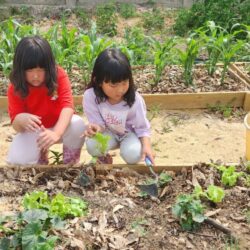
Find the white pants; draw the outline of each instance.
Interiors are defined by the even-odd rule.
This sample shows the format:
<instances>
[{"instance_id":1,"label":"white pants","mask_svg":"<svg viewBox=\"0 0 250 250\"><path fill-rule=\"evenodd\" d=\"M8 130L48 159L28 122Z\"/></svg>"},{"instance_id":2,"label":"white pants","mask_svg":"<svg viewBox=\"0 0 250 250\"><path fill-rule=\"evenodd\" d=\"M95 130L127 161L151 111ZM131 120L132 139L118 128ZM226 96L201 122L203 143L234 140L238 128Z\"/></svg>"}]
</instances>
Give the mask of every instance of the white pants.
<instances>
[{"instance_id":1,"label":"white pants","mask_svg":"<svg viewBox=\"0 0 250 250\"><path fill-rule=\"evenodd\" d=\"M118 136L109 131L104 133L105 134L110 136L109 144L108 145L107 152L110 150L117 149L120 145L120 154L124 161L128 164L134 164L138 163L141 159L141 155L142 147L140 139L133 133L131 132L127 134L122 137L118 137ZM97 146L97 143L95 139L90 138L86 140L86 147L89 154L93 156L97 157L101 156L101 153Z\"/></svg>"},{"instance_id":2,"label":"white pants","mask_svg":"<svg viewBox=\"0 0 250 250\"><path fill-rule=\"evenodd\" d=\"M40 132L24 132L22 133L18 133L14 138L10 146L7 158L7 163L12 164L36 164L40 157L40 151L37 144L37 140ZM83 133L85 129L84 121L81 117L77 115L73 115L71 121L62 138L59 143L61 143L68 148L73 149L81 149L84 143L84 138L79 138Z\"/></svg>"}]
</instances>

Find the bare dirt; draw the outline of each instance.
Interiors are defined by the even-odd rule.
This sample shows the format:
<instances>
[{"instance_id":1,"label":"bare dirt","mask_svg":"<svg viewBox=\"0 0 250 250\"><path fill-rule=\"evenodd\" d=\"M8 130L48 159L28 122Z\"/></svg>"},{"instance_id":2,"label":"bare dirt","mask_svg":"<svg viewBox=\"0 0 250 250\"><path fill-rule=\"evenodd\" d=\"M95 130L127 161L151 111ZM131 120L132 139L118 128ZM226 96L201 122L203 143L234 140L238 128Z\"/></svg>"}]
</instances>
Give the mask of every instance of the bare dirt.
<instances>
[{"instance_id":1,"label":"bare dirt","mask_svg":"<svg viewBox=\"0 0 250 250\"><path fill-rule=\"evenodd\" d=\"M148 111L148 117L151 123L152 131L152 145L155 153L156 165L166 165L195 164L199 162L207 162L221 160L222 162L229 163L231 162L238 163L241 157L245 156L245 130L243 122L244 112L236 110L231 118L223 118L221 115L212 113L207 110L161 110L156 108ZM6 155L12 138L15 133L9 123L9 119L6 112L0 115L0 165L5 164ZM87 164L91 159L84 146L82 150L81 161ZM113 152L115 163L124 163L119 154L119 149ZM61 152L61 145L55 145L51 149Z\"/></svg>"}]
</instances>

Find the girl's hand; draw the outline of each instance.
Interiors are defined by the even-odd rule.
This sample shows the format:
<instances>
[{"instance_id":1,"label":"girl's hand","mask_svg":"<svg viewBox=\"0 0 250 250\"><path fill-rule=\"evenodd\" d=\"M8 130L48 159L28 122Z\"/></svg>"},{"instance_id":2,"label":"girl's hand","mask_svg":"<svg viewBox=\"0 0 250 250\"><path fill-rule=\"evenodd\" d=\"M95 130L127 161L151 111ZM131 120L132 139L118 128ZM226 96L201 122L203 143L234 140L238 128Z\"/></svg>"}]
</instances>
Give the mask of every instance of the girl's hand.
<instances>
[{"instance_id":1,"label":"girl's hand","mask_svg":"<svg viewBox=\"0 0 250 250\"><path fill-rule=\"evenodd\" d=\"M37 130L41 130L40 129L41 124L42 126L41 117L28 113L19 113L15 118L15 123L19 124L19 126L23 128L25 132L36 132Z\"/></svg>"},{"instance_id":2,"label":"girl's hand","mask_svg":"<svg viewBox=\"0 0 250 250\"><path fill-rule=\"evenodd\" d=\"M140 139L142 143L142 156L141 160L144 161L145 161L145 157L147 156L151 161L153 165L154 166L155 166L154 155L154 153L153 153L149 137L144 137L140 138Z\"/></svg>"},{"instance_id":3,"label":"girl's hand","mask_svg":"<svg viewBox=\"0 0 250 250\"><path fill-rule=\"evenodd\" d=\"M48 149L49 149L49 147L56 143L60 140L60 137L55 131L47 129L42 125L41 128L41 132L40 130L39 136L37 140L37 142L39 149L44 151Z\"/></svg>"},{"instance_id":4,"label":"girl's hand","mask_svg":"<svg viewBox=\"0 0 250 250\"><path fill-rule=\"evenodd\" d=\"M94 124L91 124L87 125L85 130L83 136L91 137L93 136L98 132L102 132L103 130L103 129L100 125Z\"/></svg>"}]
</instances>

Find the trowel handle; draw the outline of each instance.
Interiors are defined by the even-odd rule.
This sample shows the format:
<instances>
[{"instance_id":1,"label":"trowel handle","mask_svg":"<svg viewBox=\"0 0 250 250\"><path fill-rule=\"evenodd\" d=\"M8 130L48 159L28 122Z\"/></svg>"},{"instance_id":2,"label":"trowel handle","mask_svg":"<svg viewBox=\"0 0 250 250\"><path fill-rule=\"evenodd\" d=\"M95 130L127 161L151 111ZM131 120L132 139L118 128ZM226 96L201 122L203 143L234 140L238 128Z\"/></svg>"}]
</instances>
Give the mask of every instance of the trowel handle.
<instances>
[{"instance_id":1,"label":"trowel handle","mask_svg":"<svg viewBox=\"0 0 250 250\"><path fill-rule=\"evenodd\" d=\"M152 162L148 156L145 157L145 162L147 166L152 166L153 165Z\"/></svg>"},{"instance_id":2,"label":"trowel handle","mask_svg":"<svg viewBox=\"0 0 250 250\"><path fill-rule=\"evenodd\" d=\"M152 167L153 165L153 164L149 157L146 156L145 158L145 162L148 167L149 167L150 171L155 177L156 178L158 179L158 176L155 172Z\"/></svg>"}]
</instances>

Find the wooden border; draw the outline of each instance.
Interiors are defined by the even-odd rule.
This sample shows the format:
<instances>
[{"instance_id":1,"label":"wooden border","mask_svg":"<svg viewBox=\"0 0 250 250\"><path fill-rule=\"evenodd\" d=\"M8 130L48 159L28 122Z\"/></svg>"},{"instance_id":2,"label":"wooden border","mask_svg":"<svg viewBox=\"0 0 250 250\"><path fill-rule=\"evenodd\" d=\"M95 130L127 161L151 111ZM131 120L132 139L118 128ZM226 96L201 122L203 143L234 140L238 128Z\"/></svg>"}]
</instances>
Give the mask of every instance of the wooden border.
<instances>
[{"instance_id":1,"label":"wooden border","mask_svg":"<svg viewBox=\"0 0 250 250\"><path fill-rule=\"evenodd\" d=\"M245 99L246 91L242 91L240 92L214 92L192 93L180 93L158 94L144 94L142 95L146 103L147 107L159 106L159 108L164 109L201 109L206 108L210 105L214 105L218 104L225 105L230 105L236 107L242 107L247 110L249 110L250 106L245 105ZM0 96L0 109L7 111L7 97L3 96ZM74 101L75 105L82 105L82 96L74 96Z\"/></svg>"},{"instance_id":2,"label":"wooden border","mask_svg":"<svg viewBox=\"0 0 250 250\"><path fill-rule=\"evenodd\" d=\"M229 104L235 107L243 107L245 96L245 90L240 92L214 92L192 93L180 93L158 94L144 94L142 95L146 103L147 107L159 106L159 108L166 109L201 109L206 108L210 105L217 105L215 104L227 105ZM75 105L82 105L82 96L74 96L74 101Z\"/></svg>"},{"instance_id":3,"label":"wooden border","mask_svg":"<svg viewBox=\"0 0 250 250\"><path fill-rule=\"evenodd\" d=\"M236 62L232 64L231 63L231 67L234 72L237 73L238 76L241 81L246 82L246 84L250 89L250 79L247 74L244 73L246 72L240 71L242 70L238 67L239 65L248 64L250 65L250 63L244 62Z\"/></svg>"},{"instance_id":4,"label":"wooden border","mask_svg":"<svg viewBox=\"0 0 250 250\"><path fill-rule=\"evenodd\" d=\"M78 164L74 165L28 165L24 166L18 165L1 165L0 167L0 171L10 170L10 169L15 171L30 170L34 169L40 171L38 172L58 171L68 169L78 169L80 170L85 168L89 166L88 165ZM97 165L93 166L96 173L100 174L104 174L107 172L114 170L123 170L128 172L132 170L143 174L147 173L151 173L148 167L142 164L135 164L131 165L123 164L103 164L101 165ZM180 172L184 169L192 169L192 167L196 164L190 164L188 165L173 165L169 166L163 165L154 167L154 171L160 174L163 170L168 171Z\"/></svg>"}]
</instances>

